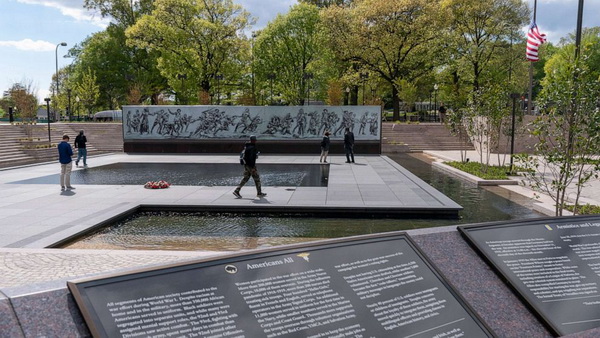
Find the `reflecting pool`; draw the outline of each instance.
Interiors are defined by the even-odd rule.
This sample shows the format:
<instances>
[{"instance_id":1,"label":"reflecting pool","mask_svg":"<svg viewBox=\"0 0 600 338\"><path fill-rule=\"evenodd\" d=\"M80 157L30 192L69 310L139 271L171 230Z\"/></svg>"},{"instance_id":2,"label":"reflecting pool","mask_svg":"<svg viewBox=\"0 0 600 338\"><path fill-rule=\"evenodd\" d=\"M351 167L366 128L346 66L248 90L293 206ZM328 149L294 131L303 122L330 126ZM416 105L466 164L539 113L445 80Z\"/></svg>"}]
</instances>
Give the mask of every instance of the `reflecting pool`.
<instances>
[{"instance_id":1,"label":"reflecting pool","mask_svg":"<svg viewBox=\"0 0 600 338\"><path fill-rule=\"evenodd\" d=\"M459 220L427 219L374 219L298 217L298 215L269 215L248 217L238 214L179 213L175 212L142 212L127 218L67 246L67 248L145 250L209 250L222 251L248 249L323 239L401 230L461 224L541 217L542 215L528 208L533 201L521 196L510 196L510 199L500 196L508 194L506 190L496 187L481 188L474 184L449 175L432 167L427 157L420 155L398 154L389 157L464 207Z\"/></svg>"}]
</instances>

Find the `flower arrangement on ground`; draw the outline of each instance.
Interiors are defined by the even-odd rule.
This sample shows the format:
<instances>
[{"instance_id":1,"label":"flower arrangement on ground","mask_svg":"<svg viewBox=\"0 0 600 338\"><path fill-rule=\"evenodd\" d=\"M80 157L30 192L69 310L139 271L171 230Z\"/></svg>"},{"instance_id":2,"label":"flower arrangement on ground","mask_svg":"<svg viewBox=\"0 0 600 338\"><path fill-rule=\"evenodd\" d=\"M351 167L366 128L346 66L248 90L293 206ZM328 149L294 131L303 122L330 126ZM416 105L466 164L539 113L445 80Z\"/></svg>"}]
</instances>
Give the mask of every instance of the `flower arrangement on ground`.
<instances>
[{"instance_id":1,"label":"flower arrangement on ground","mask_svg":"<svg viewBox=\"0 0 600 338\"><path fill-rule=\"evenodd\" d=\"M161 180L159 181L150 181L146 183L145 182L144 188L151 189L162 189L169 188L171 184L165 181Z\"/></svg>"}]
</instances>

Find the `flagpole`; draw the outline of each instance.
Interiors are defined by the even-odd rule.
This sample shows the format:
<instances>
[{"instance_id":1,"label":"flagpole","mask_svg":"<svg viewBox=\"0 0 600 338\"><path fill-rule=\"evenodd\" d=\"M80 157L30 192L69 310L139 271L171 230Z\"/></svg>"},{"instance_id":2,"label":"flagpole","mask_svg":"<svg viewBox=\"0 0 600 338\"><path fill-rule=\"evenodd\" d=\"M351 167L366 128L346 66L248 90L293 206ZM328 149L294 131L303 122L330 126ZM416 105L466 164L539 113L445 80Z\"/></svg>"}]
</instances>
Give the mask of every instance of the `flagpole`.
<instances>
[{"instance_id":1,"label":"flagpole","mask_svg":"<svg viewBox=\"0 0 600 338\"><path fill-rule=\"evenodd\" d=\"M531 116L532 110L532 99L533 79L533 62L530 61L529 70L529 84L528 93L527 114ZM536 20L537 0L534 0L533 17L533 21L535 24Z\"/></svg>"}]
</instances>

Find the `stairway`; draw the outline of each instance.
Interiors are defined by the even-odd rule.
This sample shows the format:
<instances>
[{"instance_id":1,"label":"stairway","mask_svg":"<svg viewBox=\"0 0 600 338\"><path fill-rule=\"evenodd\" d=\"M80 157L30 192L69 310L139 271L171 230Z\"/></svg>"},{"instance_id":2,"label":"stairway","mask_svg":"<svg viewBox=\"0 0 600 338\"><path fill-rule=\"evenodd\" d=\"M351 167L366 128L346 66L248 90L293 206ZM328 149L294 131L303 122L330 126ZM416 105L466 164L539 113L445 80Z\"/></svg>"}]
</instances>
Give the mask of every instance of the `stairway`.
<instances>
[{"instance_id":1,"label":"stairway","mask_svg":"<svg viewBox=\"0 0 600 338\"><path fill-rule=\"evenodd\" d=\"M50 130L51 144L48 148L48 124L27 125L18 125L0 124L0 167L9 167L55 160L58 158L56 146L61 142L64 134L69 135L70 139L69 143L72 145L80 130L84 130L87 140L88 156L112 152L123 152L123 146L122 123L50 123Z\"/></svg>"},{"instance_id":2,"label":"stairway","mask_svg":"<svg viewBox=\"0 0 600 338\"><path fill-rule=\"evenodd\" d=\"M384 122L382 125L382 153L405 152L418 152L426 150L474 150L473 145L469 142L466 144L460 141L458 137L452 135L447 127L439 123L421 123L407 124L403 123L397 124Z\"/></svg>"},{"instance_id":3,"label":"stairway","mask_svg":"<svg viewBox=\"0 0 600 338\"><path fill-rule=\"evenodd\" d=\"M8 124L0 124L0 167L5 167L30 163L34 163L36 159L22 151L22 147L20 141L27 138L26 134L23 130Z\"/></svg>"}]
</instances>

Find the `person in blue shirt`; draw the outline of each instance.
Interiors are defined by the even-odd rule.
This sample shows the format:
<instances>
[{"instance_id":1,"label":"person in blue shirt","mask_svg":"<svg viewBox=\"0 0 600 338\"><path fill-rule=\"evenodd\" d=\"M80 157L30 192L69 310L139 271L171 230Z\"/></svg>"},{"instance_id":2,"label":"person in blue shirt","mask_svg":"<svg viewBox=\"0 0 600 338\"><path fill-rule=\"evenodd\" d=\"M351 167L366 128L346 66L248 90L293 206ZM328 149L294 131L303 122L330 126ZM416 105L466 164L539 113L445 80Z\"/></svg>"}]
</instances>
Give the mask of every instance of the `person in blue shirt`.
<instances>
[{"instance_id":1,"label":"person in blue shirt","mask_svg":"<svg viewBox=\"0 0 600 338\"><path fill-rule=\"evenodd\" d=\"M58 146L59 161L61 165L60 182L61 187L61 191L70 190L75 188L71 186L70 182L70 178L72 167L72 161L73 151L69 142L69 136L63 134L62 141Z\"/></svg>"}]
</instances>

